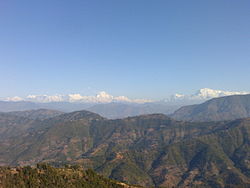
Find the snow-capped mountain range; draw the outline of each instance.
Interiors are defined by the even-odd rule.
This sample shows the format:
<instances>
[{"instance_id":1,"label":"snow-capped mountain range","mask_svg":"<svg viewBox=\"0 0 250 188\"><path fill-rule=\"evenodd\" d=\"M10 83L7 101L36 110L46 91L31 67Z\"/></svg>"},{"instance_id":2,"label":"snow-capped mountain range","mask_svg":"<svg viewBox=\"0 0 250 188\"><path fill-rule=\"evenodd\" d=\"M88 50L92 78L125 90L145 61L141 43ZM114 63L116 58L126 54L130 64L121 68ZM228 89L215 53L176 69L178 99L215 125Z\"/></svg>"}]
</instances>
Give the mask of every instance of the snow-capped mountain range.
<instances>
[{"instance_id":1,"label":"snow-capped mountain range","mask_svg":"<svg viewBox=\"0 0 250 188\"><path fill-rule=\"evenodd\" d=\"M118 102L137 103L143 103L152 102L152 100L142 99L129 99L128 97L124 96L116 96L116 97L109 94L104 91L101 92L100 92L95 96L86 96L79 94L58 95L29 95L23 98L17 96L13 97L9 97L3 100L8 101L16 101L14 102L21 101L26 101L42 103L57 102L61 102L80 103L103 103Z\"/></svg>"},{"instance_id":2,"label":"snow-capped mountain range","mask_svg":"<svg viewBox=\"0 0 250 188\"><path fill-rule=\"evenodd\" d=\"M173 95L166 99L166 101L186 100L198 100L202 101L207 100L214 98L226 96L235 95L243 95L250 94L250 92L240 91L231 91L215 90L207 88L203 88L199 90L194 94L188 95L181 94L177 94Z\"/></svg>"},{"instance_id":3,"label":"snow-capped mountain range","mask_svg":"<svg viewBox=\"0 0 250 188\"><path fill-rule=\"evenodd\" d=\"M145 99L131 99L125 96L113 96L109 94L104 91L101 91L103 92L99 92L96 96L86 96L79 94L57 95L29 95L23 98L17 96L4 99L6 101L26 101L42 103L57 102L83 103L106 103L115 102L136 103L143 103L156 102L156 101ZM250 94L250 92L227 91L208 89L210 88L204 88L193 94L192 95L178 94L172 95L163 100L165 102L172 102L170 103L181 101L204 101L213 98L232 95L241 95Z\"/></svg>"}]
</instances>

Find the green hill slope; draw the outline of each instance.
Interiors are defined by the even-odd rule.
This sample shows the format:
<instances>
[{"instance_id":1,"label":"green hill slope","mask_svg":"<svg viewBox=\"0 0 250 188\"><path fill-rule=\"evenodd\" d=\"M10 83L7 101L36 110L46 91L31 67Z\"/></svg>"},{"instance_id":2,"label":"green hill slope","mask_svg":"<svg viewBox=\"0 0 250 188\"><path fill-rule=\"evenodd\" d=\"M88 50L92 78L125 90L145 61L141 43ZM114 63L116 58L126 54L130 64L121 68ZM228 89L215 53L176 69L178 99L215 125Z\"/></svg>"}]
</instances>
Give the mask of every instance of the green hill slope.
<instances>
[{"instance_id":1,"label":"green hill slope","mask_svg":"<svg viewBox=\"0 0 250 188\"><path fill-rule=\"evenodd\" d=\"M75 166L59 168L55 168L50 166L46 164L38 164L37 167L29 167L31 166L11 168L7 167L0 167L0 186L6 188L16 188L39 187L46 187L63 188L63 187L67 188L71 187L86 188L135 188L135 186L130 186L126 184L105 178L96 174L93 170L88 170L84 171L82 168Z\"/></svg>"},{"instance_id":2,"label":"green hill slope","mask_svg":"<svg viewBox=\"0 0 250 188\"><path fill-rule=\"evenodd\" d=\"M216 98L210 100L204 103L197 105L184 106L172 114L171 117L177 120L192 121L197 121L201 122L208 121L216 121L229 120L233 120L241 118L245 118L250 117L250 95L234 95L236 96L231 96Z\"/></svg>"},{"instance_id":3,"label":"green hill slope","mask_svg":"<svg viewBox=\"0 0 250 188\"><path fill-rule=\"evenodd\" d=\"M108 120L96 114L85 111L79 111L54 117L46 120L29 122L29 126L24 131L17 134L11 134L6 138L2 138L0 144L0 160L2 165L32 165L42 162L47 162L59 166L65 164L80 164L88 168L92 168L99 173L107 177L132 184L138 184L144 186L176 186L183 187L188 186L193 187L197 186L204 187L223 187L228 186L235 187L244 185L249 186L250 174L250 150L249 146L250 128L250 120L246 119L222 122L206 122L202 123L175 121L164 115L160 114L144 115L140 116L114 120ZM20 127L25 126L20 123Z\"/></svg>"}]
</instances>

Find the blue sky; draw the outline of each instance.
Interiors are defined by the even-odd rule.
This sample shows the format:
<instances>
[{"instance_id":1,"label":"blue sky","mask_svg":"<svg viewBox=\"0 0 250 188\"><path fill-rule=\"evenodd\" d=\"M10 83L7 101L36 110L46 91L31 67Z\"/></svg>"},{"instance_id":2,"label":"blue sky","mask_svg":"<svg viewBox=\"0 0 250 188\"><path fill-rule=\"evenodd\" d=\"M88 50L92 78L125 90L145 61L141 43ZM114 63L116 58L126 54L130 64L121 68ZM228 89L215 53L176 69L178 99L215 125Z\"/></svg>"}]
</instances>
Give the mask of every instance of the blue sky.
<instances>
[{"instance_id":1,"label":"blue sky","mask_svg":"<svg viewBox=\"0 0 250 188\"><path fill-rule=\"evenodd\" d=\"M79 93L87 95L91 95L101 91L105 91L113 95L125 95L131 98L142 98L159 99L174 93L192 93L200 88L206 87L216 89L229 90L250 91L250 0L211 0L207 1L191 0L187 1L157 0L98 0L76 0L72 1L64 0L11 0L7 1L1 0L0 5L0 97L16 96L24 96L30 94L58 94Z\"/></svg>"}]
</instances>

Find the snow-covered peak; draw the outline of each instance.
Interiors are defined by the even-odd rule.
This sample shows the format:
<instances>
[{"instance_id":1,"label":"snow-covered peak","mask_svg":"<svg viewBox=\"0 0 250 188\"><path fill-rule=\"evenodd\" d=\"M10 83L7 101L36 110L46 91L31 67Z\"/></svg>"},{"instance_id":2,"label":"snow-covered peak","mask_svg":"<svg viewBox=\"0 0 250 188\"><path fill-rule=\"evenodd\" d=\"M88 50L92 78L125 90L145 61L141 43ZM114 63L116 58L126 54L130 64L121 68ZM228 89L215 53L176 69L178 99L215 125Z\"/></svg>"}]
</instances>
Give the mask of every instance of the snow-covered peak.
<instances>
[{"instance_id":1,"label":"snow-covered peak","mask_svg":"<svg viewBox=\"0 0 250 188\"><path fill-rule=\"evenodd\" d=\"M22 101L24 100L24 99L20 97L16 96L12 97L8 97L4 100L9 101L15 102Z\"/></svg>"},{"instance_id":2,"label":"snow-covered peak","mask_svg":"<svg viewBox=\"0 0 250 188\"><path fill-rule=\"evenodd\" d=\"M114 98L113 96L109 94L104 91L101 91L100 93L96 95L96 98L98 102L104 102L105 103L112 102Z\"/></svg>"},{"instance_id":3,"label":"snow-covered peak","mask_svg":"<svg viewBox=\"0 0 250 188\"><path fill-rule=\"evenodd\" d=\"M235 95L241 95L250 94L250 92L229 91L217 90L216 90L208 88L202 88L195 93L190 95L180 94L175 94L171 96L164 100L166 102L175 103L173 104L180 102L187 104L193 104L198 103L214 98L226 96Z\"/></svg>"},{"instance_id":4,"label":"snow-covered peak","mask_svg":"<svg viewBox=\"0 0 250 188\"><path fill-rule=\"evenodd\" d=\"M38 102L60 102L64 101L65 96L61 95L56 95L52 96L46 95L29 95L23 100L27 101Z\"/></svg>"},{"instance_id":5,"label":"snow-covered peak","mask_svg":"<svg viewBox=\"0 0 250 188\"><path fill-rule=\"evenodd\" d=\"M240 95L249 94L249 92L228 91L216 90L211 89L207 88L202 88L204 89L201 89L193 96L196 97L203 99L207 99L219 97L225 96L236 95Z\"/></svg>"},{"instance_id":6,"label":"snow-covered peak","mask_svg":"<svg viewBox=\"0 0 250 188\"><path fill-rule=\"evenodd\" d=\"M57 95L29 95L23 98L17 96L13 97L9 97L4 100L7 101L27 101L43 103L54 102L60 102L83 103L107 103L114 102L137 103L144 103L153 102L152 100L142 99L131 99L125 96L115 96L111 95L104 91L100 91L97 95L93 96L88 96L79 94ZM193 104L201 102L210 99L224 96L235 95L239 95L250 94L250 92L229 91L215 90L207 88L202 88L195 93L190 95L180 94L179 93L171 96L165 99L164 101L173 104L183 103L184 104Z\"/></svg>"},{"instance_id":7,"label":"snow-covered peak","mask_svg":"<svg viewBox=\"0 0 250 188\"><path fill-rule=\"evenodd\" d=\"M100 91L96 96L86 96L79 94L58 95L29 95L24 98L18 97L17 96L13 97L9 97L4 100L7 101L27 101L43 103L54 102L58 102L87 103L101 103L120 102L139 103L153 102L151 100L143 99L129 99L128 97L124 96L113 96L104 91Z\"/></svg>"},{"instance_id":8,"label":"snow-covered peak","mask_svg":"<svg viewBox=\"0 0 250 188\"><path fill-rule=\"evenodd\" d=\"M175 94L173 97L176 99L182 98L186 96L183 94Z\"/></svg>"}]
</instances>

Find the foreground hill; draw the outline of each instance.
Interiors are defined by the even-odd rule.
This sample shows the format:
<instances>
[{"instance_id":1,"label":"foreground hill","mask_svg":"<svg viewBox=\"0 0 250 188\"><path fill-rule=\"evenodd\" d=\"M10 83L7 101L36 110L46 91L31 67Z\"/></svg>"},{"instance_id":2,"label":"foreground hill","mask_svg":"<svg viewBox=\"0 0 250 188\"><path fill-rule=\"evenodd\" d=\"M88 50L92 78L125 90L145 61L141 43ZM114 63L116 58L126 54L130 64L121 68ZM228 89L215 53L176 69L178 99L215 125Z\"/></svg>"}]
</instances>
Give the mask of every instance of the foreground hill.
<instances>
[{"instance_id":1,"label":"foreground hill","mask_svg":"<svg viewBox=\"0 0 250 188\"><path fill-rule=\"evenodd\" d=\"M126 184L105 178L96 174L93 170L88 170L84 171L81 167L77 166L73 166L60 168L55 168L50 166L46 164L38 164L37 167L29 167L31 166L11 168L7 167L0 167L0 187L9 188L15 188L38 187L51 187L58 188L67 187L90 188L137 188L134 186L130 186Z\"/></svg>"},{"instance_id":2,"label":"foreground hill","mask_svg":"<svg viewBox=\"0 0 250 188\"><path fill-rule=\"evenodd\" d=\"M11 134L6 130L8 136L0 136L0 163L3 165L32 165L42 162L47 162L58 166L69 163L74 163L81 164L87 168L91 168L107 177L132 184L139 184L144 186L185 187L238 187L250 187L250 149L249 145L250 141L250 119L246 119L223 122L215 122L201 123L176 121L162 114L156 114L146 115L114 120L108 120L102 117L97 114L85 111L79 111L61 115L41 121L35 120L19 120L23 124L13 125L24 131L19 131ZM0 124L6 128L5 124ZM27 121L28 125L24 124Z\"/></svg>"},{"instance_id":3,"label":"foreground hill","mask_svg":"<svg viewBox=\"0 0 250 188\"><path fill-rule=\"evenodd\" d=\"M242 118L250 117L250 95L236 95L234 96L230 96L212 99L204 103L196 105L185 106L176 111L171 117L178 120L193 121L211 121L232 120Z\"/></svg>"}]
</instances>

